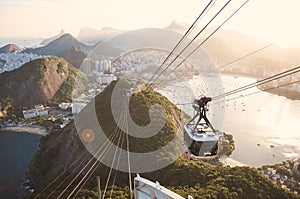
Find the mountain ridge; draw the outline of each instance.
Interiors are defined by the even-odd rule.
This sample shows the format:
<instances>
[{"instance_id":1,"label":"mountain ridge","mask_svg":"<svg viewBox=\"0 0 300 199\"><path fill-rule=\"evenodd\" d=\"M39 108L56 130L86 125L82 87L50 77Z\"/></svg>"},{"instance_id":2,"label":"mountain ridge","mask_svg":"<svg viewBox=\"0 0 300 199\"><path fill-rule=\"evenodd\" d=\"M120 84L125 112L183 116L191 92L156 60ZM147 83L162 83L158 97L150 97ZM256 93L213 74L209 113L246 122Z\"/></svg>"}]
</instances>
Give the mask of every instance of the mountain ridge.
<instances>
[{"instance_id":1,"label":"mountain ridge","mask_svg":"<svg viewBox=\"0 0 300 199\"><path fill-rule=\"evenodd\" d=\"M44 45L42 46L48 45L48 44L56 39L57 39L63 35L66 34L66 31L62 29L59 33L59 34L49 38L47 38L40 42L40 45Z\"/></svg>"},{"instance_id":2,"label":"mountain ridge","mask_svg":"<svg viewBox=\"0 0 300 199\"><path fill-rule=\"evenodd\" d=\"M77 74L82 74L79 70L74 67L68 62L62 58L54 57L50 57L48 58L43 58L31 61L25 64L18 69L0 74L0 82L3 82L0 86L0 100L3 104L8 101L11 107L19 108L22 107L29 107L38 104L42 104L52 102L58 102L61 100L70 102L72 89ZM79 85L83 88L85 87L83 82Z\"/></svg>"},{"instance_id":3,"label":"mountain ridge","mask_svg":"<svg viewBox=\"0 0 300 199\"><path fill-rule=\"evenodd\" d=\"M117 29L109 27L103 27L102 29L98 30L94 28L88 27L86 27L81 29L77 37L79 41L86 43L93 44L95 44L104 40L110 37L116 36L117 35L126 31L126 30Z\"/></svg>"},{"instance_id":4,"label":"mountain ridge","mask_svg":"<svg viewBox=\"0 0 300 199\"><path fill-rule=\"evenodd\" d=\"M48 45L36 48L29 48L24 51L24 52L36 54L41 55L50 55L55 56L62 57L69 61L71 63L76 67L79 68L84 58L88 56L86 52L86 51L90 51L92 47L86 45L81 43L69 33L65 33L67 34L64 34L58 38L50 42Z\"/></svg>"}]
</instances>

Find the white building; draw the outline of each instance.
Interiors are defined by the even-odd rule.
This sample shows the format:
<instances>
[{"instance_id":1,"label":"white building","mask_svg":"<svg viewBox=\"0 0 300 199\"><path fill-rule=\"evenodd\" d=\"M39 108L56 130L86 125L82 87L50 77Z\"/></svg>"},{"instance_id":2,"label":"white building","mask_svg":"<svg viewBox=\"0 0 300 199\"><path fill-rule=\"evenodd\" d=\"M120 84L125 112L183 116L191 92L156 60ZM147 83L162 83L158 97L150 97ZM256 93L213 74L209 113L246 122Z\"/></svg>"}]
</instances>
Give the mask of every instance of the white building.
<instances>
[{"instance_id":1,"label":"white building","mask_svg":"<svg viewBox=\"0 0 300 199\"><path fill-rule=\"evenodd\" d=\"M0 68L0 73L7 71L11 71L16 69L20 67L26 63L33 60L45 57L50 57L48 56L43 56L30 53L17 52L13 52L11 53L1 53L0 56L0 60L4 60L5 62L4 66Z\"/></svg>"},{"instance_id":2,"label":"white building","mask_svg":"<svg viewBox=\"0 0 300 199\"><path fill-rule=\"evenodd\" d=\"M117 80L117 77L113 74L103 74L102 76L97 79L99 84L104 84L108 85L113 81Z\"/></svg>"},{"instance_id":3,"label":"white building","mask_svg":"<svg viewBox=\"0 0 300 199\"><path fill-rule=\"evenodd\" d=\"M109 71L111 68L111 61L109 60L102 60L101 62L100 60L99 68L99 72Z\"/></svg>"},{"instance_id":4,"label":"white building","mask_svg":"<svg viewBox=\"0 0 300 199\"><path fill-rule=\"evenodd\" d=\"M90 64L91 61L87 58L86 57L83 61L82 66L83 67L81 67L83 72L87 74L91 74L92 72L91 62Z\"/></svg>"},{"instance_id":5,"label":"white building","mask_svg":"<svg viewBox=\"0 0 300 199\"><path fill-rule=\"evenodd\" d=\"M99 71L99 61L97 59L95 62L95 69L98 73Z\"/></svg>"},{"instance_id":6,"label":"white building","mask_svg":"<svg viewBox=\"0 0 300 199\"><path fill-rule=\"evenodd\" d=\"M37 116L36 110L34 109L30 109L32 110L24 110L23 113L25 119L28 119L33 118Z\"/></svg>"},{"instance_id":7,"label":"white building","mask_svg":"<svg viewBox=\"0 0 300 199\"><path fill-rule=\"evenodd\" d=\"M49 113L50 108L49 107L45 107L42 105L35 105L34 109L27 110L23 110L23 114L25 119L28 119L33 118L39 116L47 116Z\"/></svg>"},{"instance_id":8,"label":"white building","mask_svg":"<svg viewBox=\"0 0 300 199\"><path fill-rule=\"evenodd\" d=\"M72 103L67 103L63 102L58 105L59 107L60 108L64 110L65 110L72 107L73 106Z\"/></svg>"}]
</instances>

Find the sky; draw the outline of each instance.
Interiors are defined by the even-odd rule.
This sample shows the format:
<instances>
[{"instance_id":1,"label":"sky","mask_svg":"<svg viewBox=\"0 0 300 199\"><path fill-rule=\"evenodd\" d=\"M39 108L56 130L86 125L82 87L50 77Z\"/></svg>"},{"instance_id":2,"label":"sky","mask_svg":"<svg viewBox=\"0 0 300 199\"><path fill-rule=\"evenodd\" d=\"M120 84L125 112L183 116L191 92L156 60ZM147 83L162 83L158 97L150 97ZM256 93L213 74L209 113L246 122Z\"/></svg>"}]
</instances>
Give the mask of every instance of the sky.
<instances>
[{"instance_id":1,"label":"sky","mask_svg":"<svg viewBox=\"0 0 300 199\"><path fill-rule=\"evenodd\" d=\"M191 24L210 0L112 0L37 0L0 0L0 38L10 38L14 37L29 38L45 38L57 35L62 28L76 37L80 29L86 27L90 27L98 29L109 26L114 28L130 30L149 27L162 28L167 26L174 20ZM300 47L300 29L299 24L300 14L299 10L300 6L300 0L250 0L246 6L223 27L225 28L235 30L253 37L272 42L279 40L279 44L286 47ZM216 26L240 5L246 0L233 0L212 26ZM227 0L217 0L214 6L210 11L210 13L216 12ZM212 16L208 12L207 17Z\"/></svg>"}]
</instances>

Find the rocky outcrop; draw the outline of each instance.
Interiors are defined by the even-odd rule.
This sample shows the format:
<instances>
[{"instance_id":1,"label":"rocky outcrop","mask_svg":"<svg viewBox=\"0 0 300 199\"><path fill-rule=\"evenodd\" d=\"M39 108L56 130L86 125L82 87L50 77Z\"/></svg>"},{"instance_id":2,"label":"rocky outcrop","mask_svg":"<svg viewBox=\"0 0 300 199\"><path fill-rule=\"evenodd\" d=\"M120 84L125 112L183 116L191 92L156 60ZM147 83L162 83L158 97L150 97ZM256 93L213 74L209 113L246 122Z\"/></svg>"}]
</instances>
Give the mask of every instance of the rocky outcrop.
<instances>
[{"instance_id":1,"label":"rocky outcrop","mask_svg":"<svg viewBox=\"0 0 300 199\"><path fill-rule=\"evenodd\" d=\"M22 49L18 46L14 44L9 44L0 48L0 53L9 53L17 51L21 51Z\"/></svg>"}]
</instances>

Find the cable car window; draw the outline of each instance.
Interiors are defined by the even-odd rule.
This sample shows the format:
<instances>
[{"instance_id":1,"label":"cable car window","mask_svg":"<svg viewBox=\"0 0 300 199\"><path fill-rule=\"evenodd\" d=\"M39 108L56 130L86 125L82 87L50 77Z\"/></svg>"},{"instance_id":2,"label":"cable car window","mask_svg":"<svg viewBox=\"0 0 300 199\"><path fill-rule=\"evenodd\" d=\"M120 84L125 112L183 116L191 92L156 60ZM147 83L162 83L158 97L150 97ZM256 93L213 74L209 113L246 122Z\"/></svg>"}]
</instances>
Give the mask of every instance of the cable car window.
<instances>
[{"instance_id":1,"label":"cable car window","mask_svg":"<svg viewBox=\"0 0 300 199\"><path fill-rule=\"evenodd\" d=\"M199 154L199 151L202 145L202 142L193 141L190 147L189 147L192 154L197 155Z\"/></svg>"}]
</instances>

